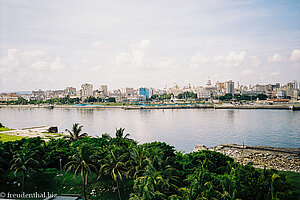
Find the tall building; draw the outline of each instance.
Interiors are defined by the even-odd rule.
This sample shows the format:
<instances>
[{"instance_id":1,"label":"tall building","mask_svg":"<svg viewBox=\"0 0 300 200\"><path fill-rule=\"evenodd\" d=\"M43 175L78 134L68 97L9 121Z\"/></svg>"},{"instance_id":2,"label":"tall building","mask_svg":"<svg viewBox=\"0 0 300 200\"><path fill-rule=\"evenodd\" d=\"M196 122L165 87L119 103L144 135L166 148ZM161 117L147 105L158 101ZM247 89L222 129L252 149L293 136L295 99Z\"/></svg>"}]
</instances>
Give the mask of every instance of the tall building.
<instances>
[{"instance_id":1,"label":"tall building","mask_svg":"<svg viewBox=\"0 0 300 200\"><path fill-rule=\"evenodd\" d=\"M100 88L100 92L107 93L108 92L107 87L107 85L101 85Z\"/></svg>"},{"instance_id":2,"label":"tall building","mask_svg":"<svg viewBox=\"0 0 300 200\"><path fill-rule=\"evenodd\" d=\"M295 89L299 89L299 86L297 80L294 80L290 83L292 84L292 88Z\"/></svg>"},{"instance_id":3,"label":"tall building","mask_svg":"<svg viewBox=\"0 0 300 200\"><path fill-rule=\"evenodd\" d=\"M139 90L139 95L143 95L146 96L146 99L150 98L149 97L149 89L147 88L139 88L138 92Z\"/></svg>"},{"instance_id":4,"label":"tall building","mask_svg":"<svg viewBox=\"0 0 300 200\"><path fill-rule=\"evenodd\" d=\"M81 87L81 97L86 97L93 96L93 86L92 84L84 83L86 84L82 84Z\"/></svg>"},{"instance_id":5,"label":"tall building","mask_svg":"<svg viewBox=\"0 0 300 200\"><path fill-rule=\"evenodd\" d=\"M68 88L64 89L64 93L67 95L72 96L76 94L76 88L70 87L66 87Z\"/></svg>"},{"instance_id":6,"label":"tall building","mask_svg":"<svg viewBox=\"0 0 300 200\"><path fill-rule=\"evenodd\" d=\"M225 82L226 88L226 93L229 93L234 94L234 82L231 80Z\"/></svg>"},{"instance_id":7,"label":"tall building","mask_svg":"<svg viewBox=\"0 0 300 200\"><path fill-rule=\"evenodd\" d=\"M217 81L215 85L216 87L218 92L223 92L221 91L225 90L225 84L226 83Z\"/></svg>"}]
</instances>

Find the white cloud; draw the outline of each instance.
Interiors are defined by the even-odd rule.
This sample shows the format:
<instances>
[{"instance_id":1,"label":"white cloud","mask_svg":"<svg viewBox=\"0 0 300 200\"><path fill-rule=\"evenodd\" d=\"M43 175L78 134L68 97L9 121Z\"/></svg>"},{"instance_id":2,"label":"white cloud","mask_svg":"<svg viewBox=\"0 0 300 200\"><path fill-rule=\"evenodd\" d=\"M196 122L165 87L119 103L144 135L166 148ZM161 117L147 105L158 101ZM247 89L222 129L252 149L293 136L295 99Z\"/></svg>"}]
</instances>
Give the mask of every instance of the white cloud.
<instances>
[{"instance_id":1,"label":"white cloud","mask_svg":"<svg viewBox=\"0 0 300 200\"><path fill-rule=\"evenodd\" d=\"M60 57L56 57L54 61L51 63L50 64L49 68L54 71L59 70L61 70L65 68L66 66L65 65L61 63Z\"/></svg>"},{"instance_id":2,"label":"white cloud","mask_svg":"<svg viewBox=\"0 0 300 200\"><path fill-rule=\"evenodd\" d=\"M290 57L291 61L298 62L300 61L300 50L298 49L294 49L292 52Z\"/></svg>"},{"instance_id":3,"label":"white cloud","mask_svg":"<svg viewBox=\"0 0 300 200\"><path fill-rule=\"evenodd\" d=\"M254 71L250 69L246 69L242 71L241 74L242 75L247 75L245 76L250 75L255 75L256 74L255 71Z\"/></svg>"},{"instance_id":4,"label":"white cloud","mask_svg":"<svg viewBox=\"0 0 300 200\"><path fill-rule=\"evenodd\" d=\"M121 52L116 55L115 62L118 65L126 65L141 66L144 64L145 60L145 52L149 47L151 42L147 39L143 39L137 44L132 44L131 46L131 50L128 52Z\"/></svg>"},{"instance_id":5,"label":"white cloud","mask_svg":"<svg viewBox=\"0 0 300 200\"><path fill-rule=\"evenodd\" d=\"M63 69L67 66L61 63L60 57L52 58L41 51L28 51L20 52L19 50L15 49L8 49L7 54L7 56L5 57L0 58L0 73L7 73L9 72L18 71L22 69L27 70L34 70L38 71L45 70L55 71Z\"/></svg>"},{"instance_id":6,"label":"white cloud","mask_svg":"<svg viewBox=\"0 0 300 200\"><path fill-rule=\"evenodd\" d=\"M261 62L259 58L256 56L251 56L252 64L255 68L256 67L260 66Z\"/></svg>"},{"instance_id":7,"label":"white cloud","mask_svg":"<svg viewBox=\"0 0 300 200\"><path fill-rule=\"evenodd\" d=\"M102 70L102 67L100 66L95 66L90 69L92 72L98 72Z\"/></svg>"},{"instance_id":8,"label":"white cloud","mask_svg":"<svg viewBox=\"0 0 300 200\"><path fill-rule=\"evenodd\" d=\"M149 68L155 69L154 68L158 70L161 69L176 69L180 68L180 65L177 63L176 62L175 58L171 57L163 57L161 58L160 58L156 61L148 65L148 69Z\"/></svg>"},{"instance_id":9,"label":"white cloud","mask_svg":"<svg viewBox=\"0 0 300 200\"><path fill-rule=\"evenodd\" d=\"M267 61L270 62L271 62L275 63L284 61L286 59L284 57L277 53L273 55L274 56L269 57Z\"/></svg>"},{"instance_id":10,"label":"white cloud","mask_svg":"<svg viewBox=\"0 0 300 200\"><path fill-rule=\"evenodd\" d=\"M233 51L226 56L222 55L216 56L215 55L214 60L220 64L224 64L228 66L240 66L245 61L246 57L246 52L244 51L239 52L241 53L236 53Z\"/></svg>"},{"instance_id":11,"label":"white cloud","mask_svg":"<svg viewBox=\"0 0 300 200\"><path fill-rule=\"evenodd\" d=\"M102 46L103 43L101 41L97 41L93 43L93 46L98 48Z\"/></svg>"},{"instance_id":12,"label":"white cloud","mask_svg":"<svg viewBox=\"0 0 300 200\"><path fill-rule=\"evenodd\" d=\"M278 71L274 72L271 72L270 75L273 76L279 75L281 73Z\"/></svg>"},{"instance_id":13,"label":"white cloud","mask_svg":"<svg viewBox=\"0 0 300 200\"><path fill-rule=\"evenodd\" d=\"M191 56L190 59L191 64L190 65L191 68L198 68L202 66L204 64L205 64L209 63L209 59L207 57L201 56L203 55L199 52L197 52L196 55Z\"/></svg>"}]
</instances>

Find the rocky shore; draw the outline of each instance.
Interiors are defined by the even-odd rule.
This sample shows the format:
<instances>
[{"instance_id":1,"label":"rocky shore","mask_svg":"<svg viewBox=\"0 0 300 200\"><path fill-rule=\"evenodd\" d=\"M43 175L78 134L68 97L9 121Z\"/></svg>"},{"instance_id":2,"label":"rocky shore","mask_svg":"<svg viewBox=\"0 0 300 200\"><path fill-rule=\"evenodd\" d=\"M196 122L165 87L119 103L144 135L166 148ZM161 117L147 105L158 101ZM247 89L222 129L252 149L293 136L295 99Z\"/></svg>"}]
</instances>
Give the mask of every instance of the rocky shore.
<instances>
[{"instance_id":1,"label":"rocky shore","mask_svg":"<svg viewBox=\"0 0 300 200\"><path fill-rule=\"evenodd\" d=\"M246 164L250 162L252 163L254 167L260 168L264 168L265 165L266 168L279 170L282 171L289 171L300 172L300 148L284 148L280 147L258 146L251 146L231 144L222 144L217 146L208 148L204 145L196 145L193 151L207 150L216 151L229 156L236 160L237 162L242 164Z\"/></svg>"}]
</instances>

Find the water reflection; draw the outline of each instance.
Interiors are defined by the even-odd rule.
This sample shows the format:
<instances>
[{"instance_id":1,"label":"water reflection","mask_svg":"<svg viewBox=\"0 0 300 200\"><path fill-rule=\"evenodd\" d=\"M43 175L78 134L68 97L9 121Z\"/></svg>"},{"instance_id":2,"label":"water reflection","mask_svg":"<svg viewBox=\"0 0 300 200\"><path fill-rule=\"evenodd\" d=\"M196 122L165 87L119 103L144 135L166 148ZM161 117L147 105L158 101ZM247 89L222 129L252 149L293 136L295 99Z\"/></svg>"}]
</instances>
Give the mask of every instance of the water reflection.
<instances>
[{"instance_id":1,"label":"water reflection","mask_svg":"<svg viewBox=\"0 0 300 200\"><path fill-rule=\"evenodd\" d=\"M300 112L295 112L280 110L215 110L211 109L171 110L132 110L110 109L64 109L22 108L13 109L9 108L0 108L0 122L9 127L14 128L20 128L47 125L54 125L58 126L60 131L71 128L73 123L79 123L84 126L82 130L94 136L100 136L104 133L108 133L114 137L115 128L124 127L126 132L130 133L132 138L142 143L154 141L164 141L174 146L179 150L190 151L198 144L204 144L208 146L212 146L224 143L233 143L253 145L269 145L287 147L299 147L300 142L300 122Z\"/></svg>"}]
</instances>

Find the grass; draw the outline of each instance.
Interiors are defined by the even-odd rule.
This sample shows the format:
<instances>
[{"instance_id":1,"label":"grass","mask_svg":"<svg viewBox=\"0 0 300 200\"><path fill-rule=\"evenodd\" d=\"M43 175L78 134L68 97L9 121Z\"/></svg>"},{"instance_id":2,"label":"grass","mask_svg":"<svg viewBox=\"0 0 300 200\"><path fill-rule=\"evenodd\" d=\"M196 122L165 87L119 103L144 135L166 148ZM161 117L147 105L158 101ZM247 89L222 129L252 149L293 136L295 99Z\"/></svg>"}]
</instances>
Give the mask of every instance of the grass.
<instances>
[{"instance_id":1,"label":"grass","mask_svg":"<svg viewBox=\"0 0 300 200\"><path fill-rule=\"evenodd\" d=\"M13 135L9 135L2 133L0 133L0 141L5 142L10 141L21 140L22 138L26 138L25 137Z\"/></svg>"},{"instance_id":2,"label":"grass","mask_svg":"<svg viewBox=\"0 0 300 200\"><path fill-rule=\"evenodd\" d=\"M61 138L65 136L65 134L55 133L43 132L46 138Z\"/></svg>"},{"instance_id":3,"label":"grass","mask_svg":"<svg viewBox=\"0 0 300 200\"><path fill-rule=\"evenodd\" d=\"M0 132L5 131L13 130L14 129L10 129L6 127L1 127L0 130Z\"/></svg>"},{"instance_id":4,"label":"grass","mask_svg":"<svg viewBox=\"0 0 300 200\"><path fill-rule=\"evenodd\" d=\"M296 198L296 199L300 199L300 173L287 171L279 171L278 174L281 175L285 175L287 179L291 186L291 190L294 194Z\"/></svg>"}]
</instances>

